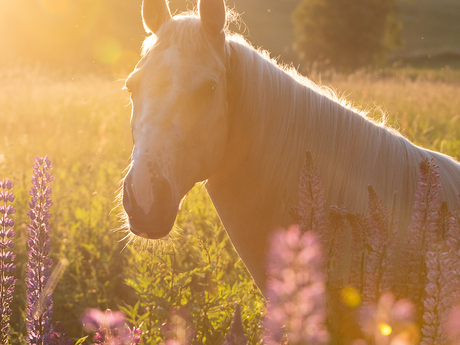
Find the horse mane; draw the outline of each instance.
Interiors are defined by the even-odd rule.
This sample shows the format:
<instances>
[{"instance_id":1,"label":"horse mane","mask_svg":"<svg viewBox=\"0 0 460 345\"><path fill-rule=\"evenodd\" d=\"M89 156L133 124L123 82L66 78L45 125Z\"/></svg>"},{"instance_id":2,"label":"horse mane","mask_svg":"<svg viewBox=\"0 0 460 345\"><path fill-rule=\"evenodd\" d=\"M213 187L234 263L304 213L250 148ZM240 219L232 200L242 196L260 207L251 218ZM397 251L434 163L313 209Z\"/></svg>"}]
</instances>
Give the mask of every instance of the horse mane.
<instances>
[{"instance_id":1,"label":"horse mane","mask_svg":"<svg viewBox=\"0 0 460 345\"><path fill-rule=\"evenodd\" d=\"M248 127L257 128L253 149L257 151L252 154L254 166L264 167L264 175L260 185L279 189L279 195L283 195L284 181L297 180L306 151L310 151L322 182L328 205L344 204L352 212L366 213L368 198L366 185L371 185L390 208L397 190L395 208L402 227L408 226L419 178L419 163L426 158L431 159L440 167L443 198L451 208L456 208L460 191L460 165L448 156L418 147L385 123L385 113L382 121L376 122L368 117L368 113L355 108L345 99L340 97L331 89L319 86L297 72L294 68L280 64L275 60L271 59L266 51L255 49L239 35L231 35L226 39L231 48L231 83L235 86L233 99L230 117L244 112ZM258 114L252 120L250 114Z\"/></svg>"}]
</instances>

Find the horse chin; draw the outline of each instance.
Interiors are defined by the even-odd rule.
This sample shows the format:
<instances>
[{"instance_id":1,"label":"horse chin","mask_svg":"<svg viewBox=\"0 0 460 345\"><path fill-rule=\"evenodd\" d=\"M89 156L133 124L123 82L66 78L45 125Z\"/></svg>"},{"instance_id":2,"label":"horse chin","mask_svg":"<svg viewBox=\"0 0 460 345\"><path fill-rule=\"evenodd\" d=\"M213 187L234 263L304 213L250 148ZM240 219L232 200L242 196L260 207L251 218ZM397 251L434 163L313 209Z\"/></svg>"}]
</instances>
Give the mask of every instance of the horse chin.
<instances>
[{"instance_id":1,"label":"horse chin","mask_svg":"<svg viewBox=\"0 0 460 345\"><path fill-rule=\"evenodd\" d=\"M161 239L167 236L173 228L178 210L178 205L170 205L166 208L164 204L160 206L153 207L152 211L147 214L138 212L140 213L135 214L128 212L129 226L131 232L137 236L148 239Z\"/></svg>"},{"instance_id":2,"label":"horse chin","mask_svg":"<svg viewBox=\"0 0 460 345\"><path fill-rule=\"evenodd\" d=\"M147 239L152 240L157 240L165 238L170 232L170 230L166 231L163 233L156 233L158 232L152 233L148 233L140 232L142 233L137 233L131 228L130 227L131 232L137 236Z\"/></svg>"},{"instance_id":3,"label":"horse chin","mask_svg":"<svg viewBox=\"0 0 460 345\"><path fill-rule=\"evenodd\" d=\"M167 236L171 231L174 225L175 216L170 220L166 221L165 217L162 217L162 219L154 220L156 219L149 219L148 223L140 224L139 220L130 219L129 222L130 231L137 236L148 239L161 239Z\"/></svg>"}]
</instances>

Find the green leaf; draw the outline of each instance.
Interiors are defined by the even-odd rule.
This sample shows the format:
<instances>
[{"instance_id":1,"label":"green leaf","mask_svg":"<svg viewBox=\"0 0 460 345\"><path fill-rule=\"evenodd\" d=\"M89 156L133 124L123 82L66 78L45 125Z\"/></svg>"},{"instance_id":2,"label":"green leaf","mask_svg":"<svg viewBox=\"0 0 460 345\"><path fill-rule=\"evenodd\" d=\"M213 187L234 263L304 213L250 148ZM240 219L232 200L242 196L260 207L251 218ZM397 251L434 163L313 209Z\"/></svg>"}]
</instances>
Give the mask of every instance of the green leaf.
<instances>
[{"instance_id":1,"label":"green leaf","mask_svg":"<svg viewBox=\"0 0 460 345\"><path fill-rule=\"evenodd\" d=\"M79 339L75 344L75 345L79 345L83 344L83 342L89 337L87 336L84 337Z\"/></svg>"}]
</instances>

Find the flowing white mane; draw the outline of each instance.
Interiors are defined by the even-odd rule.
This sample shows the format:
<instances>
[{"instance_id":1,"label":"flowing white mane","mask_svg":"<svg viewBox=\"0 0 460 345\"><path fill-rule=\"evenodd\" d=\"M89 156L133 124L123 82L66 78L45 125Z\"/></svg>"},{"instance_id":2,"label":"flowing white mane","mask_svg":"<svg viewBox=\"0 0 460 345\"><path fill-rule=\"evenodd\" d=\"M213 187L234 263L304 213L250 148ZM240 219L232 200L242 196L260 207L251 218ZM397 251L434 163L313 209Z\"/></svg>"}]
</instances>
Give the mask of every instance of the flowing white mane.
<instances>
[{"instance_id":1,"label":"flowing white mane","mask_svg":"<svg viewBox=\"0 0 460 345\"><path fill-rule=\"evenodd\" d=\"M253 153L254 165L265 167L264 181L260 185L280 188L284 188L282 181L290 181L297 176L300 165L299 157L304 157L306 151L312 152L314 164L318 169L329 205L342 203L353 212L365 213L367 205L367 185L372 185L389 207L396 191L396 216L403 228L408 225L419 177L418 164L426 158L433 159L440 167L443 189L443 199L452 207L456 208L460 191L460 165L445 155L415 146L395 130L387 127L384 122L378 123L368 118L366 113L353 108L345 99L341 99L330 89L319 86L299 74L295 69L282 66L268 57L268 53L253 48L237 34L227 38L231 49L231 68L229 85L233 85L234 100L229 99L231 117L243 113L248 126L253 126L255 135L253 149L260 151Z\"/></svg>"}]
</instances>

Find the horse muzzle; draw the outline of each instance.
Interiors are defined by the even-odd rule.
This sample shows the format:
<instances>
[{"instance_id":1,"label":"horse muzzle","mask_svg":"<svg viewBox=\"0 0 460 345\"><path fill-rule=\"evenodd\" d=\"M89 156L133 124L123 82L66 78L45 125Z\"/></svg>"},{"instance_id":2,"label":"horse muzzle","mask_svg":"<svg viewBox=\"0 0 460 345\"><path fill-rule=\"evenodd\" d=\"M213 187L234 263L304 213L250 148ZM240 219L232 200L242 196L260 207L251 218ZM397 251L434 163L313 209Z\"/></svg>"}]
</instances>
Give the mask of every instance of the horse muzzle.
<instances>
[{"instance_id":1,"label":"horse muzzle","mask_svg":"<svg viewBox=\"0 0 460 345\"><path fill-rule=\"evenodd\" d=\"M139 204L133 188L132 176L129 172L124 180L123 197L123 206L127 214L131 232L138 236L150 239L160 239L168 235L173 227L178 212L179 200L176 204L173 199L172 187L167 179L161 177L156 179L154 184L151 184L145 187L151 189L154 199L148 207Z\"/></svg>"}]
</instances>

